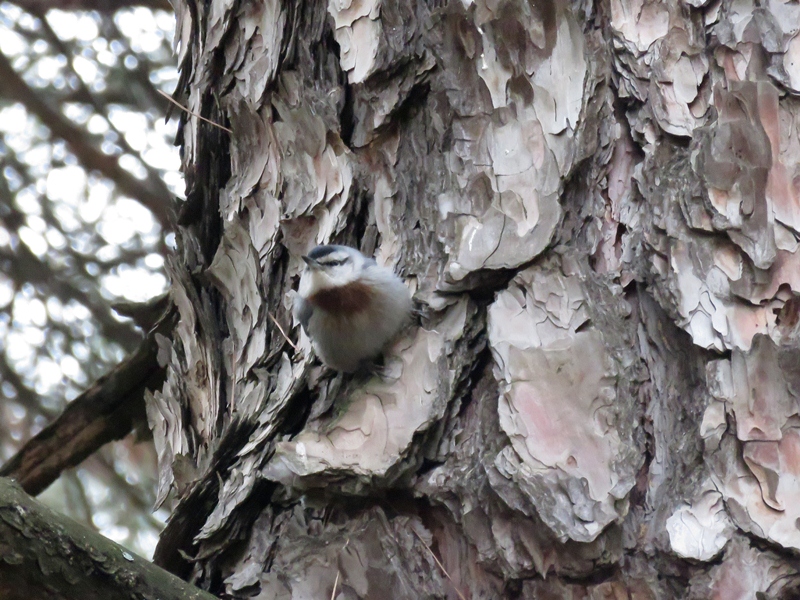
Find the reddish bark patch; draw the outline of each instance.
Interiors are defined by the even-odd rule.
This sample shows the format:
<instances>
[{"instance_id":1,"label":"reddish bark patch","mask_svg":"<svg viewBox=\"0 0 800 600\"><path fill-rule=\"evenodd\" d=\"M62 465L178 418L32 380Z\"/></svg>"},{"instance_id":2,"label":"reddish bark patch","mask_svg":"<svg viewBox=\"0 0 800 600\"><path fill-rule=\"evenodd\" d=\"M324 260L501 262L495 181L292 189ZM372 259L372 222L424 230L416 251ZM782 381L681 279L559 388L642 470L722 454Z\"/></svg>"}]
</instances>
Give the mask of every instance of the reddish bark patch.
<instances>
[{"instance_id":1,"label":"reddish bark patch","mask_svg":"<svg viewBox=\"0 0 800 600\"><path fill-rule=\"evenodd\" d=\"M315 306L327 312L345 315L350 315L364 311L368 308L372 300L372 290L365 284L358 282L354 282L347 285L335 288L324 289L311 296L308 300Z\"/></svg>"}]
</instances>

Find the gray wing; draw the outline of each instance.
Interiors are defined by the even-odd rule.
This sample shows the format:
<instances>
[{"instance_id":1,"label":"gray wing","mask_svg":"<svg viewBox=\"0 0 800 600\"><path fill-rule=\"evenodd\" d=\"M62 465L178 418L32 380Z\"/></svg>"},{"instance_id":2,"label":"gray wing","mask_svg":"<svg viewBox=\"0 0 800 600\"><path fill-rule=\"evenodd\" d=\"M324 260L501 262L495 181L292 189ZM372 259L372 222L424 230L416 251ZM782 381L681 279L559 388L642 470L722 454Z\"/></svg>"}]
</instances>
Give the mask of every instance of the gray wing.
<instances>
[{"instance_id":1,"label":"gray wing","mask_svg":"<svg viewBox=\"0 0 800 600\"><path fill-rule=\"evenodd\" d=\"M312 305L307 301L299 296L298 296L295 303L295 316L300 323L304 331L308 334L308 324L313 311Z\"/></svg>"}]
</instances>

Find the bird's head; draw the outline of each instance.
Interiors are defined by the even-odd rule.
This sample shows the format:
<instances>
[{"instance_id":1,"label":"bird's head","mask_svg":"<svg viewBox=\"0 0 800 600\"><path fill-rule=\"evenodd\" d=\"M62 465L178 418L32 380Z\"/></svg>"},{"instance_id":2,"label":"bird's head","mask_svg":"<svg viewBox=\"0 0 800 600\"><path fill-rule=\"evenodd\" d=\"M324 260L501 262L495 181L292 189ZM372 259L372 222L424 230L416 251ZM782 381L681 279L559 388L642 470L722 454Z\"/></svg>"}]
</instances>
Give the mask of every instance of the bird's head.
<instances>
[{"instance_id":1,"label":"bird's head","mask_svg":"<svg viewBox=\"0 0 800 600\"><path fill-rule=\"evenodd\" d=\"M323 245L315 247L307 256L302 257L307 266L301 278L299 292L301 296L308 298L322 291L345 287L357 282L363 270L375 262L371 259L367 258L356 249L351 247L336 245Z\"/></svg>"}]
</instances>

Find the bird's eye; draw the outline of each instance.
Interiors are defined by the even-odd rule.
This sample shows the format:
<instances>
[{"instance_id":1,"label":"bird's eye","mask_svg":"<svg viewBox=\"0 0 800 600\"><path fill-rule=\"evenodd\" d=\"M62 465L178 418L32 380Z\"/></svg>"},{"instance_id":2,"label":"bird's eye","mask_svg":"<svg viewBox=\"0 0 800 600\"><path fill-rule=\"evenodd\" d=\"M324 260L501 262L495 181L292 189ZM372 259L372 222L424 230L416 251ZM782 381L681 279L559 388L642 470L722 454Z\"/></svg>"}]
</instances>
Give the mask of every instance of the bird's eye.
<instances>
[{"instance_id":1,"label":"bird's eye","mask_svg":"<svg viewBox=\"0 0 800 600\"><path fill-rule=\"evenodd\" d=\"M345 259L342 259L338 260L330 260L323 263L327 266L331 267L335 266L339 266L345 263Z\"/></svg>"}]
</instances>

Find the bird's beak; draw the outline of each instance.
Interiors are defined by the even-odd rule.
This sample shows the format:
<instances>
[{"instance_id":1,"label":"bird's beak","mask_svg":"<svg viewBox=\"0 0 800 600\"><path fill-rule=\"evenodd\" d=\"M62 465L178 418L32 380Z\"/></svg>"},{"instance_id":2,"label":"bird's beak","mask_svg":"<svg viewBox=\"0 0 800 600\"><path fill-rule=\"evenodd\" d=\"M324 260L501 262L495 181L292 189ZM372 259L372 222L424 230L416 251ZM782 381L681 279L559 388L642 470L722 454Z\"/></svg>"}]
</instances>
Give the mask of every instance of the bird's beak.
<instances>
[{"instance_id":1,"label":"bird's beak","mask_svg":"<svg viewBox=\"0 0 800 600\"><path fill-rule=\"evenodd\" d=\"M319 267L319 265L318 261L314 259L307 256L302 256L303 261L307 264L310 268L315 269Z\"/></svg>"}]
</instances>

